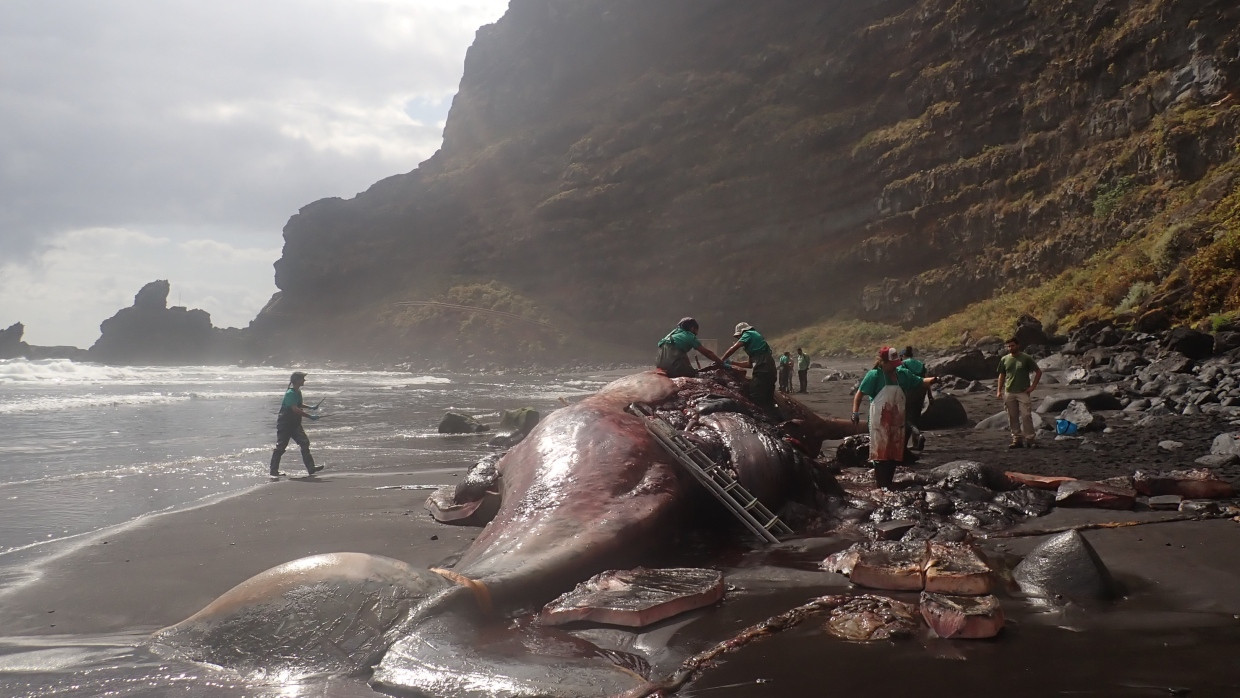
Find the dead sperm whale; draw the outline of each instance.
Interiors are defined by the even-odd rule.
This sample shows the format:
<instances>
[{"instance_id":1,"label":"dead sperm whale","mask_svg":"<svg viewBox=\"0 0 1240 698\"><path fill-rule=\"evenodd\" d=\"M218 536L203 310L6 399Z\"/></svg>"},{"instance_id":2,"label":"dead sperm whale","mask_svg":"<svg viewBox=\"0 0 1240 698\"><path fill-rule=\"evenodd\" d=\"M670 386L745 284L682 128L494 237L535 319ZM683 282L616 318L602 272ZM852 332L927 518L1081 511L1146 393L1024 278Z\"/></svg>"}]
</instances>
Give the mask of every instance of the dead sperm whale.
<instances>
[{"instance_id":1,"label":"dead sperm whale","mask_svg":"<svg viewBox=\"0 0 1240 698\"><path fill-rule=\"evenodd\" d=\"M231 590L193 617L153 635L152 646L162 653L235 669L255 676L359 673L372 665L397 638L404 638L377 670L375 679L390 688L417 689L428 670L419 647L444 630L426 619L451 611L469 612L473 606L501 610L540 604L599 572L640 561L666 543L668 526L680 520L700 497L698 486L653 439L640 419L625 410L633 402L655 406L722 455L732 456L738 475L775 500L789 491L790 463L804 456L778 437L778 419L747 403L742 384L730 372L696 379L673 379L650 371L620 379L574 405L553 412L495 465L500 477L501 503L497 514L451 570L418 571L393 560L348 553L299 560L262 573ZM813 450L834 426L805 412L798 416L798 440ZM692 406L709 398L735 402L737 412L702 414ZM631 671L603 669L617 688L637 679Z\"/></svg>"}]
</instances>

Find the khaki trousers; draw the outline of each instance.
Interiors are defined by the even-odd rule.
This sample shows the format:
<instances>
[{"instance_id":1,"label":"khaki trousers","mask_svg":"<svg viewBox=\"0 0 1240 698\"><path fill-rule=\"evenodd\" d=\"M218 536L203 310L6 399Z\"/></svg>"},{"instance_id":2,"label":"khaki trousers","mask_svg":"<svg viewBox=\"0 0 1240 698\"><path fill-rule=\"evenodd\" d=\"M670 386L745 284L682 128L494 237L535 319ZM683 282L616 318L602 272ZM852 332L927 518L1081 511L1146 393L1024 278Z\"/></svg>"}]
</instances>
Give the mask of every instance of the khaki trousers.
<instances>
[{"instance_id":1,"label":"khaki trousers","mask_svg":"<svg viewBox=\"0 0 1240 698\"><path fill-rule=\"evenodd\" d=\"M1031 408L1031 395L1022 391L1015 393L1004 393L1004 404L1008 417L1009 429L1013 438L1021 438L1025 441L1033 441L1036 435L1033 424Z\"/></svg>"}]
</instances>

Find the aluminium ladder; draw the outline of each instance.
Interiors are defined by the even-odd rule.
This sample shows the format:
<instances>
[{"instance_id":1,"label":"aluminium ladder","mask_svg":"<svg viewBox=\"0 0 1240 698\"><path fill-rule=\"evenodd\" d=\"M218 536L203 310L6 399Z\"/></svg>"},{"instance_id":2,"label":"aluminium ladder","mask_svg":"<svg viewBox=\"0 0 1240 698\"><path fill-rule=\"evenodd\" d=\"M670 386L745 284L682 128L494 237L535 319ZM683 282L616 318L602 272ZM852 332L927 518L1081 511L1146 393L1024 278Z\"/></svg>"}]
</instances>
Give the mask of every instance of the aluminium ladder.
<instances>
[{"instance_id":1,"label":"aluminium ladder","mask_svg":"<svg viewBox=\"0 0 1240 698\"><path fill-rule=\"evenodd\" d=\"M646 404L634 403L629 406L629 411L643 420L645 427L661 446L680 463L755 535L769 543L779 543L777 535L791 535L793 531L728 473L721 463L716 463Z\"/></svg>"}]
</instances>

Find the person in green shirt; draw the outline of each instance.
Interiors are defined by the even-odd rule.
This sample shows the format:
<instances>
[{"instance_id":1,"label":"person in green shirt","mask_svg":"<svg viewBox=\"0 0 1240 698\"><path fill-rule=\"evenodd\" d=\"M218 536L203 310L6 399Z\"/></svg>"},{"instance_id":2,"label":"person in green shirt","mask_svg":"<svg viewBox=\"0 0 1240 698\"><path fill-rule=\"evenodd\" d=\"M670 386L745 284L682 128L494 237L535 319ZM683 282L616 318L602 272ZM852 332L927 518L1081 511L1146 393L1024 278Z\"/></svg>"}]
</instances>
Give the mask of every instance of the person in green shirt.
<instances>
[{"instance_id":1,"label":"person in green shirt","mask_svg":"<svg viewBox=\"0 0 1240 698\"><path fill-rule=\"evenodd\" d=\"M780 392L787 393L791 391L792 359L789 352L785 352L778 358L778 380Z\"/></svg>"},{"instance_id":2,"label":"person in green shirt","mask_svg":"<svg viewBox=\"0 0 1240 698\"><path fill-rule=\"evenodd\" d=\"M725 365L729 365L728 358L743 347L748 357L748 362L736 362L734 366L753 369L749 387L750 397L756 404L774 409L775 405L776 365L770 348L760 333L748 323L742 321L736 325L734 336L737 340L721 357Z\"/></svg>"},{"instance_id":3,"label":"person in green shirt","mask_svg":"<svg viewBox=\"0 0 1240 698\"><path fill-rule=\"evenodd\" d=\"M906 391L907 402L906 407L906 427L911 445L917 450L923 450L925 440L920 428L922 415L927 401L933 403L933 396L923 385L913 390ZM906 346L901 352L902 361L900 365L918 377L924 378L926 374L926 367L924 363L915 357L913 346Z\"/></svg>"},{"instance_id":4,"label":"person in green shirt","mask_svg":"<svg viewBox=\"0 0 1240 698\"><path fill-rule=\"evenodd\" d=\"M808 373L810 366L810 357L804 353L802 348L798 346L796 359L797 365L799 388L798 393L807 393Z\"/></svg>"},{"instance_id":5,"label":"person in green shirt","mask_svg":"<svg viewBox=\"0 0 1240 698\"><path fill-rule=\"evenodd\" d=\"M270 476L277 477L285 475L278 468L290 440L294 441L300 448L304 465L311 476L324 467L316 465L310 451L310 441L302 426L302 418L306 417L312 420L318 420L318 416L310 413L314 408L307 407L304 403L301 388L305 383L306 373L299 371L292 373L277 418L277 443L270 462Z\"/></svg>"},{"instance_id":6,"label":"person in green shirt","mask_svg":"<svg viewBox=\"0 0 1240 698\"><path fill-rule=\"evenodd\" d=\"M1032 421L1031 394L1041 380L1042 370L1032 357L1022 351L1019 341L1014 337L1006 341L1008 353L1001 357L999 363L996 396L1002 400L1008 416L1009 428L1012 438L1009 448L1034 447L1036 434Z\"/></svg>"},{"instance_id":7,"label":"person in green shirt","mask_svg":"<svg viewBox=\"0 0 1240 698\"><path fill-rule=\"evenodd\" d=\"M874 469L875 482L878 487L889 488L893 484L894 474L898 464L904 461L904 445L906 440L905 421L902 408L908 391L932 384L937 378L922 378L915 375L900 364L900 355L897 349L885 346L879 349L879 356L874 368L863 377L853 398L852 411L852 422L858 425L862 413L860 409L863 398L869 397L871 401L868 423L870 434L870 460ZM881 410L875 405L881 401L887 408ZM882 400L877 399L885 393Z\"/></svg>"},{"instance_id":8,"label":"person in green shirt","mask_svg":"<svg viewBox=\"0 0 1240 698\"><path fill-rule=\"evenodd\" d=\"M697 337L700 325L693 317L684 317L658 344L658 352L656 360L656 368L662 371L672 378L681 377L696 377L697 371L689 361L688 352L696 350L704 356L716 363L722 363L718 356L701 344Z\"/></svg>"}]
</instances>

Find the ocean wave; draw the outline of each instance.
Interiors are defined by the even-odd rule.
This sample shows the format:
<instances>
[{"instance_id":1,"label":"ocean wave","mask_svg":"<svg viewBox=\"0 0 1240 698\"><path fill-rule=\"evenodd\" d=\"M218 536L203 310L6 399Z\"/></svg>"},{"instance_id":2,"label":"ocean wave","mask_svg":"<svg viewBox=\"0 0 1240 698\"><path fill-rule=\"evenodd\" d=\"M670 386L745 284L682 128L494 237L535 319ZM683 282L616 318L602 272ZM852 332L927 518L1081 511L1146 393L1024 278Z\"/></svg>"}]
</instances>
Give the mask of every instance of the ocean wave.
<instances>
[{"instance_id":1,"label":"ocean wave","mask_svg":"<svg viewBox=\"0 0 1240 698\"><path fill-rule=\"evenodd\" d=\"M205 384L242 381L274 385L273 390L282 390L288 379L290 369L265 366L114 366L61 359L34 359L0 359L0 385L45 384L73 385L98 383L107 384ZM361 371L338 369L316 369L312 367L296 367L309 373L309 385L337 382L354 385L399 387L425 385L448 385L454 381L448 377L386 371Z\"/></svg>"},{"instance_id":2,"label":"ocean wave","mask_svg":"<svg viewBox=\"0 0 1240 698\"><path fill-rule=\"evenodd\" d=\"M77 409L171 404L193 400L216 400L262 398L271 397L271 391L222 391L161 392L157 391L129 394L95 393L68 395L42 395L0 399L0 415L7 414L54 412Z\"/></svg>"}]
</instances>

